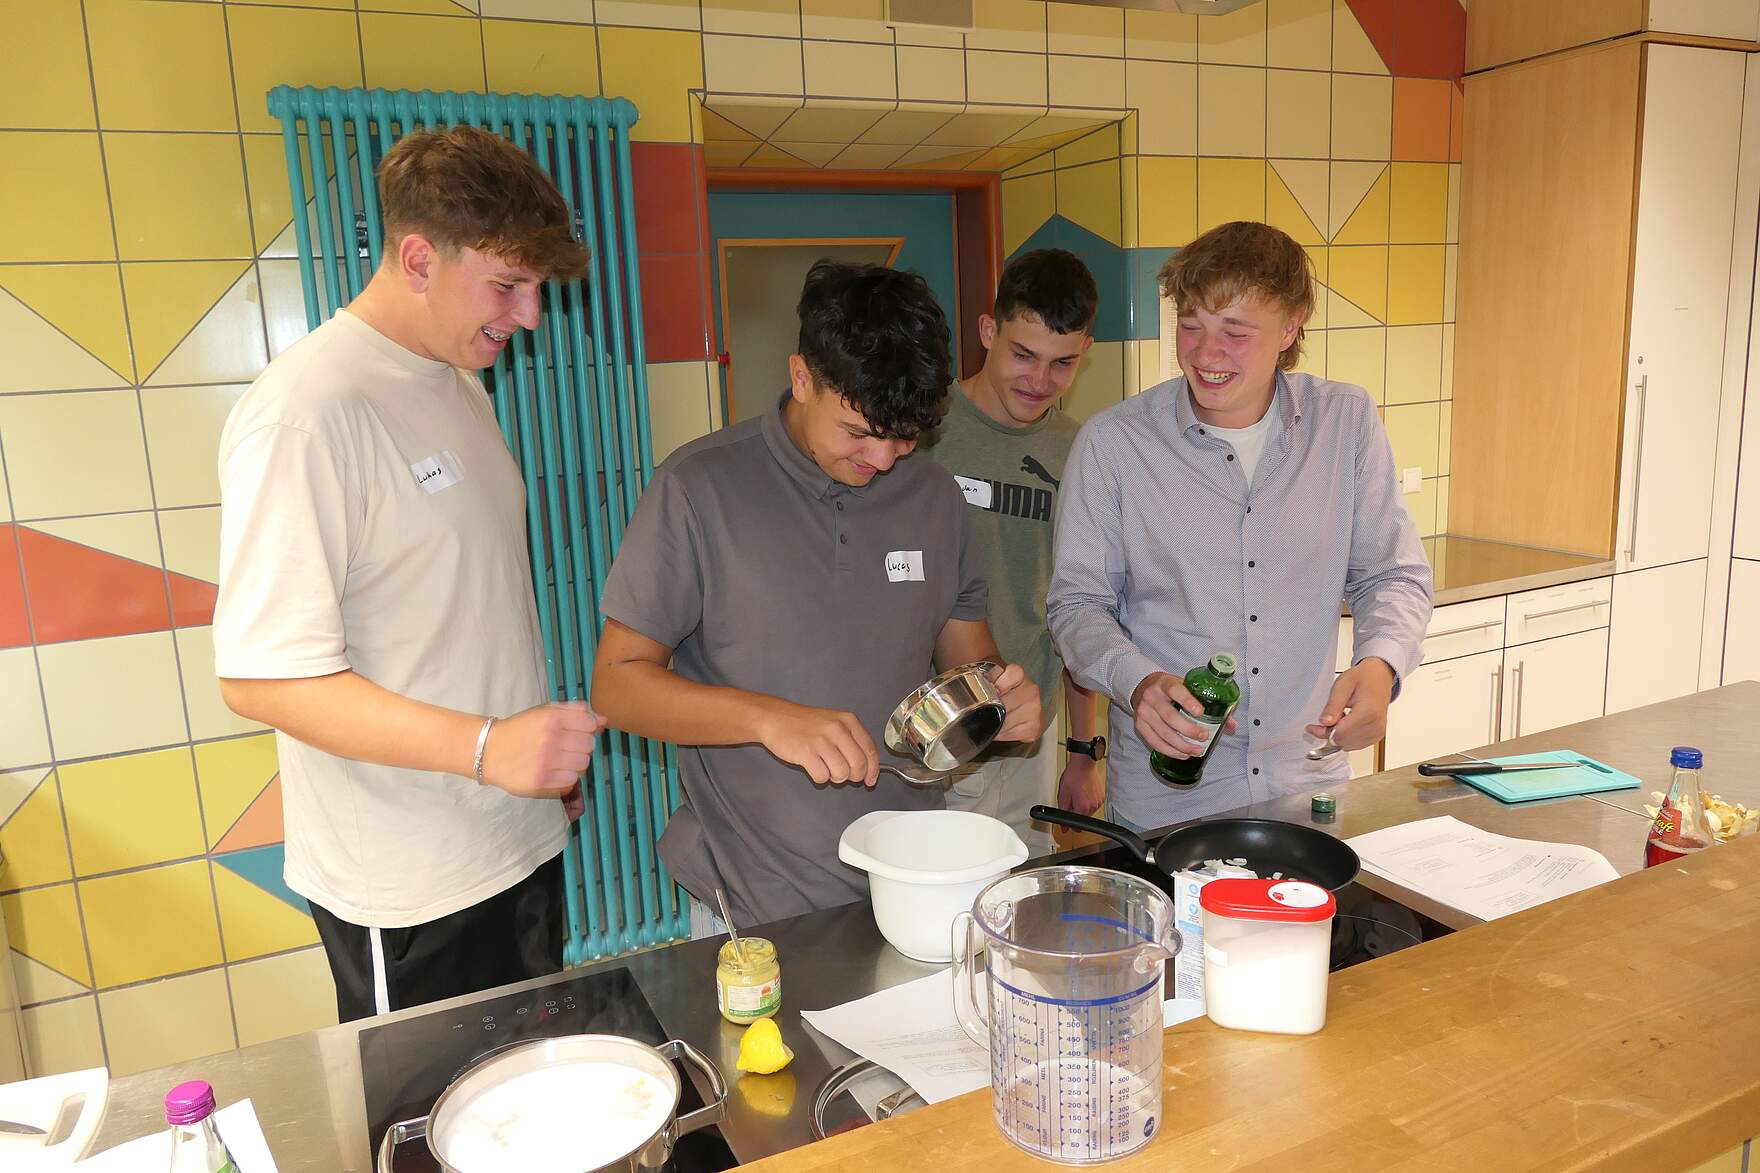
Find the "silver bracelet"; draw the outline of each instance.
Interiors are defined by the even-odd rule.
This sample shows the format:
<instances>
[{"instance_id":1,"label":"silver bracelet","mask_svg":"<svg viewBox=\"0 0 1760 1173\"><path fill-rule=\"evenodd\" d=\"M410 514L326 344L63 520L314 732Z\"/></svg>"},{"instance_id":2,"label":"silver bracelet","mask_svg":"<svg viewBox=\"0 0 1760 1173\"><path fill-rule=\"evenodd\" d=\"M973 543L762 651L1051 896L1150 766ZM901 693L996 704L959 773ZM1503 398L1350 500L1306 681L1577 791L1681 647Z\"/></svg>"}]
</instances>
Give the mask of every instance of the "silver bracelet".
<instances>
[{"instance_id":1,"label":"silver bracelet","mask_svg":"<svg viewBox=\"0 0 1760 1173\"><path fill-rule=\"evenodd\" d=\"M484 784L483 768L486 746L490 731L498 719L491 715L484 721L476 740L473 764L473 774L476 782L480 785Z\"/></svg>"}]
</instances>

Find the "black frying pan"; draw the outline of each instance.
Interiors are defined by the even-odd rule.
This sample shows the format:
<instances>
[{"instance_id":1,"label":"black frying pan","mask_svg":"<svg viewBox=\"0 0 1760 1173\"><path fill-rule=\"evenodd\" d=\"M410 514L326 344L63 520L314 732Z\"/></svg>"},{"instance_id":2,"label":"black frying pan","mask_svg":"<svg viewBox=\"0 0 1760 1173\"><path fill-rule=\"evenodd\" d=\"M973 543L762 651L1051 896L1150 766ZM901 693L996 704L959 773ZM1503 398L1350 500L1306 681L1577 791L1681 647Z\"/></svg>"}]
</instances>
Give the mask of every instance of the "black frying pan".
<instances>
[{"instance_id":1,"label":"black frying pan","mask_svg":"<svg viewBox=\"0 0 1760 1173\"><path fill-rule=\"evenodd\" d=\"M1266 879L1279 872L1282 878L1304 880L1336 892L1352 882L1359 872L1360 858L1348 844L1316 828L1276 820L1255 818L1227 818L1189 824L1165 834L1152 847L1140 836L1112 822L1038 804L1029 812L1032 819L1097 834L1123 845L1144 862L1171 877L1206 860L1245 859L1245 866Z\"/></svg>"}]
</instances>

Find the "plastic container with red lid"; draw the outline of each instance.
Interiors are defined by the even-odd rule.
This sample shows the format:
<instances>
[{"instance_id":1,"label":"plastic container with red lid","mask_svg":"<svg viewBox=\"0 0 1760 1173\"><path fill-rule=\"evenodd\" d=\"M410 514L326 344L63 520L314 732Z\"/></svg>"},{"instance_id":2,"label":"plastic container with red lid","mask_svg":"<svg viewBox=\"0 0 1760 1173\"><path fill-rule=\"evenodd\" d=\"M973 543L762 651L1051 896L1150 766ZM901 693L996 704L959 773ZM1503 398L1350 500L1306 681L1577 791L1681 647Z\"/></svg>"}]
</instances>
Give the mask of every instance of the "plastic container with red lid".
<instances>
[{"instance_id":1,"label":"plastic container with red lid","mask_svg":"<svg viewBox=\"0 0 1760 1173\"><path fill-rule=\"evenodd\" d=\"M1204 986L1208 1017L1226 1028L1270 1033L1311 1034L1321 1029L1325 1023L1332 922L1336 912L1336 901L1327 889L1298 880L1218 879L1205 885L1200 894L1203 923Z\"/></svg>"}]
</instances>

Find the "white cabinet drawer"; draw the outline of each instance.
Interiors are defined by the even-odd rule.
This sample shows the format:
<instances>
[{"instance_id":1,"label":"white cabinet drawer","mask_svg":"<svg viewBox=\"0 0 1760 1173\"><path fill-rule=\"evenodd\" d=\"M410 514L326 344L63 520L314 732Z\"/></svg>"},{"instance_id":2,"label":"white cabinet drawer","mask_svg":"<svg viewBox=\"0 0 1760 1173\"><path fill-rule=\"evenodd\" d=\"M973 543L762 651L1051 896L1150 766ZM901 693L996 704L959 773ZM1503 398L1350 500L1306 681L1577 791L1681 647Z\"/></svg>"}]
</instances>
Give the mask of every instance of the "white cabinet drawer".
<instances>
[{"instance_id":1,"label":"white cabinet drawer","mask_svg":"<svg viewBox=\"0 0 1760 1173\"><path fill-rule=\"evenodd\" d=\"M1514 739L1603 716L1609 635L1605 627L1511 648L1505 654L1504 696L1501 739Z\"/></svg>"},{"instance_id":2,"label":"white cabinet drawer","mask_svg":"<svg viewBox=\"0 0 1760 1173\"><path fill-rule=\"evenodd\" d=\"M1427 663L1501 649L1504 645L1505 596L1491 598L1437 608L1428 626L1423 648L1422 662Z\"/></svg>"},{"instance_id":3,"label":"white cabinet drawer","mask_svg":"<svg viewBox=\"0 0 1760 1173\"><path fill-rule=\"evenodd\" d=\"M1612 578L1608 577L1527 592L1508 596L1506 647L1608 626L1611 612Z\"/></svg>"},{"instance_id":4,"label":"white cabinet drawer","mask_svg":"<svg viewBox=\"0 0 1760 1173\"><path fill-rule=\"evenodd\" d=\"M1335 672L1342 673L1349 670L1352 666L1354 633L1354 624L1351 617L1343 616L1340 622L1337 643Z\"/></svg>"},{"instance_id":5,"label":"white cabinet drawer","mask_svg":"<svg viewBox=\"0 0 1760 1173\"><path fill-rule=\"evenodd\" d=\"M1384 749L1384 768L1389 770L1498 742L1503 689L1502 650L1422 665L1405 680L1401 695L1389 709Z\"/></svg>"}]
</instances>

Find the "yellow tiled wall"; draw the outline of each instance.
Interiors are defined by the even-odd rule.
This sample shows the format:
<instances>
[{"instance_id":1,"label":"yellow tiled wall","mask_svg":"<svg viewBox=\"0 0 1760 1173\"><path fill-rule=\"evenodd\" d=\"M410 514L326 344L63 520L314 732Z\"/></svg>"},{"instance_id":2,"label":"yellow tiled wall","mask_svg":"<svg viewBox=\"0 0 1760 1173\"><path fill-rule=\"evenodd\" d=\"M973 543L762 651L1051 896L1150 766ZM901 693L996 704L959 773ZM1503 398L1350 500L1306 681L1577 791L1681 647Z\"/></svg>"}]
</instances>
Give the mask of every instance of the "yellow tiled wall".
<instances>
[{"instance_id":1,"label":"yellow tiled wall","mask_svg":"<svg viewBox=\"0 0 1760 1173\"><path fill-rule=\"evenodd\" d=\"M1385 403L1402 462L1426 469L1425 532L1445 512L1449 255L1454 167L1398 163L1397 86L1343 0L1273 0L1216 22L1024 0L978 0L976 32L887 27L872 0L0 0L0 405L0 892L32 1059L39 1072L107 1062L119 1075L317 1025L333 1017L328 977L309 918L279 882L280 816L272 738L224 709L213 678L210 623L217 558L216 439L227 410L255 374L305 330L280 132L263 103L272 84L606 93L636 101L638 140L683 144L701 139L695 90L770 95L782 101L1135 109L1105 148L1076 143L1003 184L1011 249L1056 210L1119 249L1167 249L1223 215L1267 215L1293 228L1330 268L1335 292L1309 362L1370 386ZM718 397L712 364L654 364L656 456L715 425ZM1077 399L1095 407L1141 385L1156 363L1139 315L1134 335L1095 345Z\"/></svg>"},{"instance_id":2,"label":"yellow tiled wall","mask_svg":"<svg viewBox=\"0 0 1760 1173\"><path fill-rule=\"evenodd\" d=\"M1131 110L1117 131L1101 132L1005 172L1002 195L1005 250L1093 237L1119 247L1126 267L1116 286L1129 308L1122 341L1098 341L1067 408L1082 416L1161 380L1153 275L1168 255L1213 226L1234 219L1266 220L1286 230L1309 250L1323 289L1307 333L1302 370L1366 387L1381 406L1399 469L1420 468L1423 489L1404 498L1424 536L1446 531L1459 183L1459 91L1448 76L1396 77L1347 0L1268 0L1221 18L1050 4L1046 26L1054 71L1092 79L1089 88L1063 95L1071 104L1120 102ZM1418 31L1444 35L1432 5ZM1047 233L1055 216L1080 230Z\"/></svg>"}]
</instances>

